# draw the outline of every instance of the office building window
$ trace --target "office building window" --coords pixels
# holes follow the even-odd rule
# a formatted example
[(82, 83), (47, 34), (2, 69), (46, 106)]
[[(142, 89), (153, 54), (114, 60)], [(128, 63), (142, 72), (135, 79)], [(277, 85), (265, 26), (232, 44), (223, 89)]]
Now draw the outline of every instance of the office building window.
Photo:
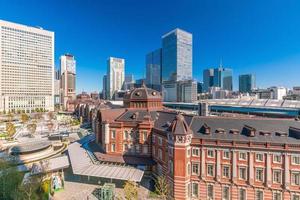
[(239, 155), (239, 160), (246, 160), (247, 159), (247, 155), (246, 152), (240, 152)]
[(207, 152), (207, 156), (210, 158), (214, 158), (214, 150), (208, 149)]
[(116, 135), (116, 131), (114, 130), (112, 130), (111, 133), (111, 139), (115, 139)]
[(129, 138), (129, 134), (127, 130), (125, 130), (124, 133), (124, 140), (128, 140)]
[(187, 175), (191, 175), (191, 164), (189, 162), (186, 166)]
[(246, 180), (247, 178), (247, 174), (246, 167), (239, 167), (239, 179)]
[(214, 189), (213, 185), (208, 185), (207, 188), (207, 199), (209, 200), (213, 200), (214, 198)]
[(222, 200), (229, 200), (230, 198), (230, 190), (228, 186), (224, 186), (223, 188), (222, 195)]
[(200, 170), (200, 164), (198, 163), (192, 163), (192, 174), (194, 175), (198, 175)]
[(198, 187), (198, 183), (193, 182), (192, 185), (192, 196), (194, 197), (198, 197), (198, 192), (199, 194)]
[(223, 159), (230, 159), (230, 151), (223, 151)]
[(258, 181), (262, 182), (264, 178), (264, 169), (262, 168), (256, 168), (256, 181)]
[(230, 178), (230, 167), (228, 166), (223, 166), (223, 177), (228, 178)]
[(300, 194), (292, 194), (291, 200), (300, 200)]
[(282, 158), (281, 154), (274, 154), (273, 157), (273, 162), (276, 163), (281, 163), (282, 162), (281, 159), (282, 161), (281, 157)]
[(240, 188), (239, 191), (239, 200), (246, 200), (246, 189), (242, 188)]
[(199, 152), (199, 148), (195, 148), (195, 146), (192, 150), (192, 155), (195, 156), (199, 156), (200, 155)]
[(214, 165), (212, 164), (208, 164), (207, 167), (207, 176), (214, 176)]
[(300, 184), (300, 172), (299, 171), (297, 172), (292, 172), (291, 175), (291, 179), (292, 185), (296, 185), (299, 186)]
[(282, 193), (279, 191), (274, 191), (273, 194), (273, 200), (282, 200)]
[(111, 151), (114, 152), (115, 152), (115, 144), (111, 144)]
[(255, 200), (263, 200), (264, 199), (263, 195), (263, 191), (259, 190), (257, 190), (255, 194)]
[(276, 183), (281, 183), (282, 175), (281, 174), (281, 170), (274, 170), (273, 173), (273, 182)]
[(162, 159), (162, 150), (160, 149), (158, 149), (158, 157), (161, 161)]
[(299, 165), (300, 165), (300, 155), (292, 155), (292, 164)]
[(262, 162), (263, 160), (263, 154), (261, 153), (256, 153), (256, 161), (258, 162)]

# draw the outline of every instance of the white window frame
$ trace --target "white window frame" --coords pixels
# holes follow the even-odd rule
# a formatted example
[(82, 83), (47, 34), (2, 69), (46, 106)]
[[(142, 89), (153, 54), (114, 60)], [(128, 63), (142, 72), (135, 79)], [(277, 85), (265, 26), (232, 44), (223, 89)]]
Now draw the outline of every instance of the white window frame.
[[(111, 145), (111, 152), (115, 152), (116, 150), (116, 145), (117, 144), (113, 143)], [(114, 149), (113, 147), (114, 145)]]
[[(291, 156), (292, 164), (295, 165), (300, 165), (300, 155), (296, 154), (298, 155), (293, 155)], [(298, 163), (296, 162), (294, 162), (294, 158), (297, 158), (298, 159)]]
[[(200, 155), (200, 148), (197, 147), (193, 147), (192, 150), (192, 156), (199, 157)], [(194, 152), (195, 150), (197, 153), (196, 155)]]
[[(282, 171), (280, 169), (276, 169), (274, 170), (273, 171), (273, 183), (281, 184), (282, 182)], [(279, 182), (275, 181), (275, 174), (276, 172), (280, 172)]]
[[(300, 186), (300, 171), (291, 171), (291, 184), (295, 186)], [(296, 175), (294, 174), (298, 175), (298, 184), (295, 182), (297, 182), (296, 179), (293, 178), (293, 175)]]
[[(264, 200), (264, 191), (259, 189), (257, 190), (255, 190), (255, 200)], [(257, 199), (257, 192), (262, 192), (262, 199)]]
[[(190, 196), (198, 198), (199, 196), (199, 183), (197, 182), (192, 182), (191, 187), (192, 185), (191, 193), (192, 191), (192, 195)], [(197, 193), (195, 196), (194, 193), (194, 184), (197, 185)]]
[[(215, 151), (212, 149), (207, 149), (207, 157), (210, 158), (215, 158)], [(213, 153), (212, 154), (211, 156), (209, 152)]]
[[(210, 177), (214, 177), (215, 175), (215, 171), (214, 173), (215, 168), (214, 170), (214, 164), (207, 164), (206, 171), (207, 169), (207, 176)], [(214, 174), (210, 175), (209, 173), (209, 169), (208, 171), (209, 166), (212, 166), (212, 173)]]
[(241, 196), (240, 198), (240, 191), (243, 190), (245, 191), (245, 199), (243, 200), (247, 200), (247, 189), (242, 187), (239, 187), (238, 190), (238, 200), (240, 200)]
[[(208, 184), (207, 187), (207, 200), (213, 200), (215, 196), (214, 194), (215, 190), (214, 185), (212, 184)], [(213, 191), (212, 192), (212, 197), (209, 197), (209, 192), (208, 194), (209, 191), (208, 190), (211, 185)]]
[[(273, 163), (277, 163), (280, 164), (282, 163), (282, 155), (280, 154), (273, 154)], [(280, 161), (276, 161), (276, 159), (274, 159), (278, 156), (280, 159)]]
[[(255, 180), (258, 182), (264, 182), (264, 168), (258, 168), (260, 167), (256, 168), (255, 169)], [(256, 177), (258, 177), (257, 174), (258, 171), (262, 171), (262, 180), (260, 180)]]
[[(191, 169), (192, 175), (199, 175), (200, 173), (200, 163), (198, 162), (193, 162), (191, 165), (192, 171)], [(198, 168), (197, 172), (194, 172), (193, 168), (194, 170), (194, 166), (197, 166), (197, 170)]]
[[(222, 172), (222, 177), (226, 178), (230, 178), (231, 174), (230, 172), (231, 168), (230, 170), (230, 165), (223, 165)], [(228, 176), (225, 176), (224, 171), (225, 167), (229, 168), (228, 171)]]
[(291, 198), (291, 200), (294, 200), (294, 197), (297, 196), (298, 196), (299, 200), (300, 198), (300, 194), (298, 193), (292, 193)]
[[(263, 162), (264, 158), (264, 154), (262, 153), (255, 153), (255, 158), (256, 162)], [(261, 161), (259, 158), (257, 158), (261, 156)]]
[(280, 194), (280, 200), (284, 199), (283, 198), (282, 192), (280, 191), (273, 191), (272, 194), (272, 200), (275, 200), (275, 194)]
[[(243, 166), (239, 166), (238, 170), (239, 168), (239, 175), (238, 173), (239, 177), (239, 180), (247, 180), (248, 176), (247, 178), (247, 167)], [(241, 178), (241, 169), (244, 169), (245, 171), (245, 178)]]
[[(225, 159), (229, 160), (230, 158), (230, 151), (228, 150), (224, 150), (223, 153), (223, 159)], [(228, 157), (225, 156), (225, 153), (228, 153)]]
[[(239, 152), (239, 160), (241, 160), (246, 161), (247, 159), (247, 153), (245, 152)], [(242, 158), (241, 155), (243, 155), (244, 153), (245, 157), (246, 158)]]
[[(222, 189), (222, 200), (230, 200), (231, 195), (230, 194), (230, 186), (223, 186)], [(228, 198), (224, 198), (224, 188), (227, 188), (228, 190)]]

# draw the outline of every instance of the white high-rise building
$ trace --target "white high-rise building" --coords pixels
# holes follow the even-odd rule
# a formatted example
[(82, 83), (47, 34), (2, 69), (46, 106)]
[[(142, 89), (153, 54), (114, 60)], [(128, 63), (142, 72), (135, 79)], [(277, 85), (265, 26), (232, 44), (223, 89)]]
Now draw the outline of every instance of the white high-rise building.
[(60, 67), (61, 79), (60, 83), (61, 87), (61, 103), (65, 109), (68, 100), (74, 100), (76, 97), (76, 61), (73, 55), (67, 54), (66, 54), (60, 57)]
[(107, 62), (107, 88), (106, 90), (108, 99), (113, 99), (116, 92), (122, 89), (124, 83), (125, 69), (125, 60), (120, 58), (109, 57), (108, 61)]
[(0, 20), (0, 111), (10, 112), (24, 111), (31, 112), (37, 109), (50, 110), (50, 111), (54, 110), (54, 32), (48, 31), (41, 28), (36, 28)]

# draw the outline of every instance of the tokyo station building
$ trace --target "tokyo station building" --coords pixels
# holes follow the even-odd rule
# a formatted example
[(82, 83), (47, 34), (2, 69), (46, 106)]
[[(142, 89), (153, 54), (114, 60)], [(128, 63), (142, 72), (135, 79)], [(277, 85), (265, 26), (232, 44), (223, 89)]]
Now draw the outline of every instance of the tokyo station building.
[(143, 85), (141, 88), (136, 88), (125, 94), (123, 108), (99, 109), (93, 114), (93, 123), (97, 144), (101, 149), (101, 153), (94, 153), (99, 160), (116, 163), (120, 162), (138, 167), (143, 167), (146, 174), (154, 177), (159, 176), (165, 176), (170, 186), (170, 198), (174, 199), (241, 200), (300, 200), (300, 121), (289, 119), (261, 118), (256, 117), (252, 118), (246, 116), (242, 118), (207, 116), (197, 116), (184, 114), (168, 110), (163, 107), (160, 93)]

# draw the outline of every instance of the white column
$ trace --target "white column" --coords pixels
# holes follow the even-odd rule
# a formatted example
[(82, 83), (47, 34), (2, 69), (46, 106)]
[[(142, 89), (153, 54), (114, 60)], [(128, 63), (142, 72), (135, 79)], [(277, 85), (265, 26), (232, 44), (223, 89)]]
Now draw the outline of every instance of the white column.
[(271, 163), (272, 165), (271, 160), (271, 154), (269, 153), (267, 153), (267, 161), (266, 165), (267, 163), (266, 170), (266, 183), (267, 187), (270, 187), (272, 182), (272, 173), (271, 166), (272, 168)]
[(249, 183), (252, 184), (254, 180), (254, 169), (253, 162), (254, 164), (254, 160), (253, 156), (254, 158), (254, 153), (250, 151), (249, 154)]
[(206, 175), (205, 172), (206, 174), (206, 169), (205, 171), (206, 167), (206, 163), (205, 160), (206, 156), (205, 151), (207, 149), (202, 148), (201, 151), (201, 178), (204, 179), (205, 179)]
[(232, 153), (232, 180), (234, 183), (237, 178), (237, 153), (238, 152), (234, 151)]
[(290, 170), (289, 172), (290, 168), (290, 162), (289, 155), (286, 153), (284, 156), (285, 160), (284, 169), (284, 181), (285, 181), (284, 183), (285, 189), (288, 189), (290, 184)]
[(217, 150), (216, 156), (217, 154), (217, 161), (216, 159), (217, 164), (216, 162), (217, 166), (216, 164), (216, 171), (217, 169), (216, 174), (217, 176), (216, 177), (217, 181), (219, 181), (221, 177), (221, 154), (220, 150)]

